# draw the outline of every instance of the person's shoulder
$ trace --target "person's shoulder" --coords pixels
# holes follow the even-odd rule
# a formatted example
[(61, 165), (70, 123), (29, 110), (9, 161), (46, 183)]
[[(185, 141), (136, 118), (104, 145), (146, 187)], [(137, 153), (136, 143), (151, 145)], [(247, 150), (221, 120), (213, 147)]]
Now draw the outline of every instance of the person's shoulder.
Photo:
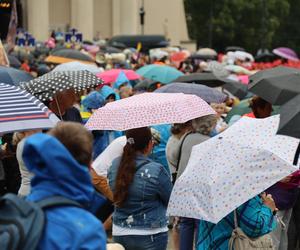
[(210, 138), (209, 136), (198, 133), (191, 133), (187, 135), (184, 141), (184, 143), (188, 145), (189, 144), (196, 144), (194, 143), (198, 144), (204, 141), (209, 139)]

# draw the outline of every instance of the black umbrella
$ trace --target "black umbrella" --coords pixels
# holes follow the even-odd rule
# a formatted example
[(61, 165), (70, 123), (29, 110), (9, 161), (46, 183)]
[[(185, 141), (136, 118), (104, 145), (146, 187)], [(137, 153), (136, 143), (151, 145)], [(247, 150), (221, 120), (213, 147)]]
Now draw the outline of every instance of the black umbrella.
[[(279, 127), (277, 133), (283, 135), (291, 136), (300, 139), (300, 125), (299, 127), (300, 121), (300, 95), (297, 95), (289, 101), (280, 107), (280, 122)], [(294, 165), (297, 165), (299, 157), (300, 151), (300, 143), (299, 143), (294, 159)]]
[(158, 82), (150, 79), (144, 79), (139, 82), (134, 86), (134, 90), (141, 91), (148, 91), (154, 89), (155, 89), (155, 84)]
[(259, 49), (257, 52), (256, 56), (255, 57), (255, 61), (258, 62), (270, 62), (274, 60), (275, 60), (276, 56), (267, 49)]
[(225, 52), (227, 53), (227, 52), (231, 51), (235, 52), (233, 51), (245, 51), (245, 49), (241, 47), (237, 46), (229, 46), (225, 48)]
[(181, 76), (174, 80), (173, 82), (179, 82), (194, 83), (201, 84), (205, 85), (209, 87), (218, 87), (224, 85), (227, 81), (227, 79), (221, 78), (217, 76), (214, 73), (210, 72), (208, 73), (195, 73), (187, 75)]
[(35, 96), (42, 101), (51, 100), (56, 93), (63, 90), (72, 88), (76, 91), (78, 91), (89, 88), (98, 86), (98, 85), (102, 84), (102, 81), (98, 79), (95, 75), (88, 71), (84, 70), (80, 71), (71, 71), (51, 72), (25, 83), (20, 84), (20, 87), (26, 90), (31, 94)]
[(87, 61), (92, 62), (94, 61), (90, 56), (83, 53), (77, 50), (73, 49), (60, 49), (53, 52), (51, 54), (52, 56), (56, 56), (66, 58), (77, 59), (83, 61)]
[(281, 105), (288, 101), (297, 95), (300, 91), (300, 70), (292, 68), (284, 67), (280, 66), (272, 69), (262, 70), (255, 74), (250, 77), (250, 82), (248, 86), (249, 91), (250, 91), (266, 100), (274, 105)]
[(231, 80), (226, 80), (226, 83), (222, 86), (232, 94), (240, 99), (244, 99), (247, 95), (248, 94), (248, 90), (247, 86), (239, 82)]

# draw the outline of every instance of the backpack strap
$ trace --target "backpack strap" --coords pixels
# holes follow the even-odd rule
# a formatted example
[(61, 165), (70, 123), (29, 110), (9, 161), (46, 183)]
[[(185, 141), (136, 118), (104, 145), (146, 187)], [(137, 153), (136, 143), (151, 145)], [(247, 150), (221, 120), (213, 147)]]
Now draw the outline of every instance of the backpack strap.
[(83, 208), (83, 206), (77, 202), (61, 196), (51, 196), (53, 197), (46, 198), (35, 203), (40, 207), (40, 208), (45, 209), (53, 207), (64, 206), (72, 206), (76, 207)]
[(173, 184), (174, 184), (177, 178), (178, 171), (181, 158), (181, 156), (183, 144), (187, 136), (193, 132), (189, 132), (185, 134), (181, 142), (181, 144), (179, 150), (179, 155), (175, 170), (175, 173), (172, 175), (173, 179)]

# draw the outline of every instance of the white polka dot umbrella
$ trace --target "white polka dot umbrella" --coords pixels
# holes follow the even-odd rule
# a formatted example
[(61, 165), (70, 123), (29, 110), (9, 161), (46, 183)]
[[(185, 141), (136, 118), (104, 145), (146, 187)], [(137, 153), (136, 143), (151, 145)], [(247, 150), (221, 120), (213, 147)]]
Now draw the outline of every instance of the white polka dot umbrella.
[(243, 118), (222, 133), (200, 144), (193, 147), (192, 152), (187, 167), (184, 172), (176, 182), (171, 195), (168, 207), (168, 215), (194, 218), (217, 223), (236, 208), (255, 196), (259, 194), (280, 180), (298, 169), (293, 163), (294, 156), (299, 140), (288, 136), (276, 135), (279, 122), (279, 116), (275, 116), (264, 119)]
[(103, 82), (90, 72), (86, 70), (81, 71), (71, 71), (51, 72), (25, 83), (21, 83), (20, 87), (24, 89), (42, 101), (51, 100), (56, 93), (63, 90), (72, 88), (76, 91), (78, 91), (89, 88), (97, 86)]
[(215, 113), (215, 112), (206, 102), (196, 95), (190, 95), (179, 93), (143, 93), (110, 103), (99, 109), (95, 112), (87, 122), (86, 127), (91, 130), (125, 130), (142, 127), (161, 124), (179, 123), (183, 123), (192, 119)]

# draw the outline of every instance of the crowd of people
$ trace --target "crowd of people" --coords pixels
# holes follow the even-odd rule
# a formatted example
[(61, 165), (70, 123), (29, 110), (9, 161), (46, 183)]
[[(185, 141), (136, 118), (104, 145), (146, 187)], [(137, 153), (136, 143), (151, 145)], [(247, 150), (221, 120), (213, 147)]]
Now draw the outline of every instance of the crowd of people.
[[(146, 79), (130, 80), (125, 77), (123, 81), (118, 80), (79, 92), (74, 89), (67, 89), (56, 93), (52, 99), (44, 102), (54, 114), (63, 121), (50, 130), (33, 129), (1, 135), (0, 166), (0, 194), (13, 193), (28, 201), (37, 203), (52, 196), (61, 196), (76, 203), (43, 208), (46, 218), (44, 229), (36, 245), (37, 249), (115, 249), (138, 250), (166, 250), (168, 245), (175, 250), (187, 250), (228, 249), (232, 244), (232, 234), (237, 226), (250, 238), (269, 237), (272, 241), (272, 247), (263, 249), (290, 250), (299, 248), (300, 242), (300, 204), (299, 187), (290, 188), (291, 176), (287, 176), (266, 190), (241, 205), (216, 224), (195, 218), (167, 216), (167, 209), (173, 186), (183, 173), (188, 165), (193, 146), (200, 144), (220, 134), (242, 117), (261, 119), (271, 116), (273, 111), (272, 104), (260, 97), (247, 93), (248, 106), (243, 113), (233, 115), (228, 122), (225, 117), (240, 103), (239, 98), (226, 91), (227, 99), (220, 103), (209, 103), (216, 113), (196, 118), (182, 123), (153, 125), (148, 127), (134, 128), (125, 131), (99, 130), (89, 131), (83, 126), (98, 109), (110, 103), (161, 87), (166, 84), (156, 81), (144, 87), (138, 87), (140, 82)], [(163, 49), (148, 55), (127, 50), (125, 59), (122, 63), (108, 59), (104, 62), (98, 63), (99, 72), (113, 68), (129, 68), (136, 70), (148, 64), (165, 65), (175, 67), (185, 74), (208, 72), (218, 73), (210, 67), (212, 59), (192, 59), (188, 54), (179, 61), (172, 60), (172, 54), (181, 52)], [(254, 65), (253, 59), (246, 54), (232, 52), (219, 59), (219, 64), (231, 64), (242, 68), (227, 70), (229, 79), (241, 80), (240, 75), (249, 75)], [(36, 61), (30, 62), (26, 58), (21, 65), (21, 69), (31, 73), (36, 77), (52, 70), (56, 65), (43, 64), (44, 72), (37, 70)], [(286, 58), (281, 60), (286, 64)]]

